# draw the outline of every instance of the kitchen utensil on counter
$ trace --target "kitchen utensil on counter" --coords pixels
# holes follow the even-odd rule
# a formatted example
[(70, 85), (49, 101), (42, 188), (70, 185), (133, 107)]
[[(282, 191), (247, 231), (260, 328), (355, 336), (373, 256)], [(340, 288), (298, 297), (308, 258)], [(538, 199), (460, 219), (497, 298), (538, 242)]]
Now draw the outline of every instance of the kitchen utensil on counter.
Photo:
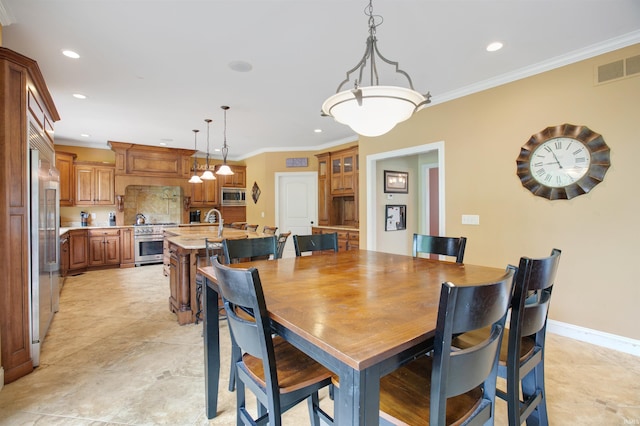
[(109, 215), (109, 226), (114, 226), (116, 225), (116, 221), (115, 212), (110, 212)]
[(145, 224), (146, 220), (146, 218), (143, 214), (139, 213), (136, 216), (136, 225), (141, 225)]
[(88, 222), (89, 214), (90, 213), (82, 211), (80, 212), (81, 222), (81, 226), (84, 227), (88, 226)]

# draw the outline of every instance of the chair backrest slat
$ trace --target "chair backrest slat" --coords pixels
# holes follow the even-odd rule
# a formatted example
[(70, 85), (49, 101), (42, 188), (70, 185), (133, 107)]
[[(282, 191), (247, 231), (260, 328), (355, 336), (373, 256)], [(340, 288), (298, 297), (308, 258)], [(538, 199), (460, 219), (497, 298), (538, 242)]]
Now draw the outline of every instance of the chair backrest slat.
[(269, 237), (237, 239), (224, 239), (222, 243), (224, 252), (225, 260), (227, 264), (236, 262), (240, 259), (248, 259), (272, 255), (275, 260), (277, 253), (276, 236), (267, 236)]
[(327, 250), (331, 250), (338, 253), (338, 244), (337, 233), (328, 233), (326, 234), (298, 235), (294, 235), (293, 238), (296, 256), (300, 256), (305, 252), (314, 252)]
[(450, 237), (434, 236), (418, 234), (413, 234), (413, 248), (412, 253), (415, 258), (419, 253), (427, 253), (455, 257), (457, 263), (463, 263), (466, 244), (466, 237)]

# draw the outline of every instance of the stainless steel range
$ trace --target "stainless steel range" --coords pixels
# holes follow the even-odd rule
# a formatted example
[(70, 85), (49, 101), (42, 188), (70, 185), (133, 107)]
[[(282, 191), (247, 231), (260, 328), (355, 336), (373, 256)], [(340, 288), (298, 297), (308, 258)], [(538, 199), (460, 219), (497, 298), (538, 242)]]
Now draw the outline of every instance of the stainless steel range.
[(162, 263), (163, 259), (163, 232), (164, 228), (177, 226), (177, 223), (158, 223), (156, 224), (143, 224), (134, 226), (135, 254), (135, 265), (138, 266), (147, 264)]

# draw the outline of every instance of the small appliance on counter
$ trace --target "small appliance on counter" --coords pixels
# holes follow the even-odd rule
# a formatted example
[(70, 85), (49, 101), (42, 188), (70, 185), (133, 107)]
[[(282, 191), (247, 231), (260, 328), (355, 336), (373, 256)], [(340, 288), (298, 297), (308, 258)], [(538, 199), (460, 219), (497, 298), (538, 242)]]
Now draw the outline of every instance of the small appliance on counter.
[(80, 212), (81, 222), (81, 226), (84, 227), (88, 226), (88, 223), (89, 213), (82, 211)]
[(116, 219), (115, 212), (110, 212), (109, 215), (109, 226), (115, 226), (116, 224)]
[(201, 221), (201, 212), (200, 210), (190, 211), (190, 223), (193, 224), (200, 223)]

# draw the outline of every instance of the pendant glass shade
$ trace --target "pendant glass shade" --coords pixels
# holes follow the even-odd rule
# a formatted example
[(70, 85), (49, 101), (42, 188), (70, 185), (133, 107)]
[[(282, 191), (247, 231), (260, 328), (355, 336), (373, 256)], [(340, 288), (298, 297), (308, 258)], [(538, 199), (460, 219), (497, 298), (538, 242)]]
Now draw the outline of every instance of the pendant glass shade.
[(356, 133), (370, 137), (379, 136), (388, 132), (397, 124), (410, 118), (416, 109), (425, 99), (424, 95), (407, 88), (392, 86), (369, 86), (357, 88), (361, 91), (361, 98), (360, 103), (353, 90), (346, 90), (333, 95), (324, 102), (322, 109), (325, 114), (332, 116), (335, 120), (352, 128)]
[(220, 166), (216, 172), (216, 174), (221, 175), (233, 175), (234, 173), (230, 168), (228, 165), (224, 164)]
[[(189, 181), (187, 182), (192, 183), (203, 183), (203, 182), (199, 176), (197, 176), (197, 166), (196, 153), (194, 152), (193, 174)], [(197, 133), (200, 131), (196, 129), (193, 130), (194, 134), (194, 149), (197, 153)]]
[(200, 178), (203, 180), (215, 180), (216, 178), (210, 170), (205, 170), (201, 176)]

